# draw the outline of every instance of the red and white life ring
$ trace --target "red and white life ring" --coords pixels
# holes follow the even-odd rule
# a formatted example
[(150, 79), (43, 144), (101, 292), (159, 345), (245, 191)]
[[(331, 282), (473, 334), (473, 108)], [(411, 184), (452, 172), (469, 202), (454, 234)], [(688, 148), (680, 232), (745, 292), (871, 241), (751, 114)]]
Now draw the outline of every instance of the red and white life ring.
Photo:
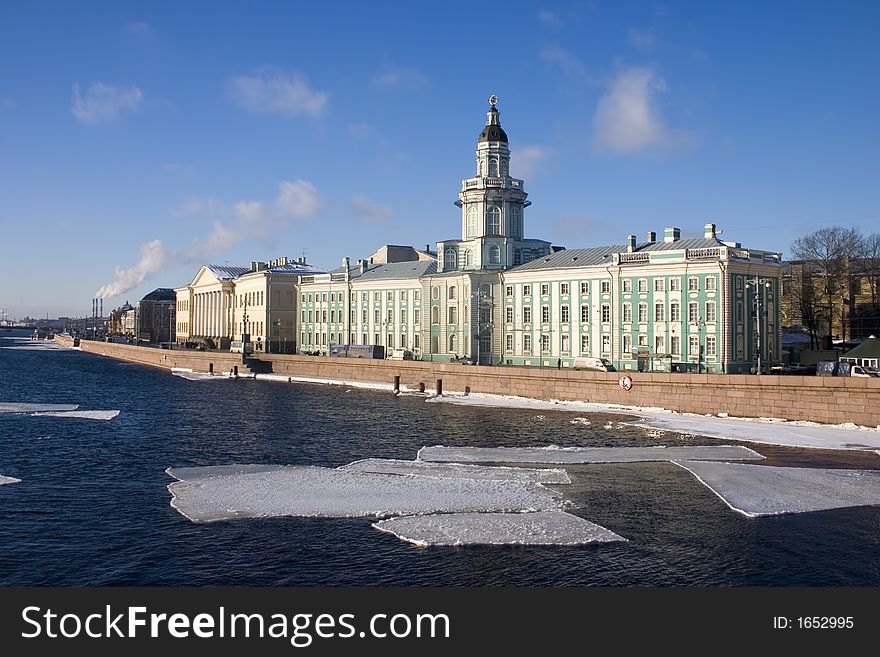
[(633, 381), (630, 376), (626, 375), (620, 377), (619, 382), (619, 387), (625, 391), (629, 391), (633, 385)]

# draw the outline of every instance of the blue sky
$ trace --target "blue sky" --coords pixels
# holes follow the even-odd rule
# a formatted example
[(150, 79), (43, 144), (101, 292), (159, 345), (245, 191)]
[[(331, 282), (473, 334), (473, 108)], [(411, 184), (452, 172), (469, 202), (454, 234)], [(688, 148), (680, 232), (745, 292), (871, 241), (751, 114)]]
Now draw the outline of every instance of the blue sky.
[(315, 265), (334, 268), (344, 256), (363, 257), (384, 243), (421, 245), (459, 236), (457, 197), (461, 179), (473, 175), (476, 138), (484, 123), (488, 94), (495, 94), (513, 154), (511, 174), (524, 179), (533, 204), (526, 212), (526, 234), (572, 248), (623, 242), (627, 234), (680, 226), (685, 236), (701, 235), (704, 223), (717, 223), (725, 239), (786, 254), (795, 237), (832, 224), (876, 232), (880, 223), (880, 91), (879, 2), (579, 2), (545, 3), (279, 2), (32, 2), (0, 3), (0, 224), (3, 264), (0, 304), (10, 316), (89, 315), (93, 296), (101, 289), (105, 312), (156, 288), (187, 284), (202, 262), (237, 264), (303, 254)]

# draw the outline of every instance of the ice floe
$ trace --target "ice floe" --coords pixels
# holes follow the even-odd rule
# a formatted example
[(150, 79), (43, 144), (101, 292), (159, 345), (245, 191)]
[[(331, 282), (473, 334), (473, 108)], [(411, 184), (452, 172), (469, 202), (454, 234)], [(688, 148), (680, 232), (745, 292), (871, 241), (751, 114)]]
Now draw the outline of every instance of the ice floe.
[(340, 469), (387, 474), (425, 476), (451, 478), (463, 478), (487, 480), (511, 480), (545, 484), (570, 484), (571, 480), (565, 470), (554, 468), (541, 469), (510, 467), (495, 467), (449, 463), (370, 458), (358, 461), (341, 467)]
[(380, 521), (373, 524), (376, 529), (390, 533), (405, 541), (421, 546), (500, 545), (580, 545), (597, 542), (625, 541), (626, 539), (605, 528), (571, 514), (559, 511), (543, 511), (528, 513), (464, 513), (401, 517)]
[(51, 417), (74, 418), (101, 420), (110, 420), (119, 415), (120, 410), (72, 410), (68, 411), (57, 411), (37, 412), (31, 413), (31, 416), (44, 416)]
[(740, 446), (721, 445), (717, 446), (643, 447), (608, 447), (594, 448), (549, 446), (545, 447), (452, 447), (440, 446), (422, 447), (418, 453), (418, 459), (423, 461), (464, 463), (485, 462), (565, 464), (588, 463), (614, 463), (685, 460), (757, 460), (765, 458), (751, 449)]
[(209, 373), (195, 372), (191, 369), (187, 368), (172, 368), (171, 371), (172, 375), (193, 381), (213, 381), (228, 380), (229, 378), (233, 378), (233, 374), (229, 372), (221, 374), (213, 374)]
[(14, 484), (21, 482), (21, 479), (10, 477), (0, 475), (0, 485)]
[(790, 513), (799, 513), (847, 507), (880, 504), (880, 470), (817, 469), (706, 462), (676, 462), (679, 466), (689, 471), (733, 509), (749, 517)]
[(405, 476), (303, 466), (284, 466), (248, 468), (219, 469), (214, 467), (168, 469), (167, 473), (178, 480), (167, 487), (173, 496), (171, 505), (193, 522), (207, 522), (232, 518), (288, 516), (313, 517), (382, 517), (438, 513), (543, 511), (563, 509), (564, 502), (559, 495), (541, 485), (521, 481)]
[(53, 404), (31, 403), (9, 402), (0, 402), (0, 413), (28, 413), (54, 411), (71, 411), (79, 408), (79, 405), (73, 404)]
[[(255, 374), (254, 379), (261, 380), (279, 382), (302, 383), (333, 385), (374, 390), (393, 391), (393, 384), (389, 383), (373, 382), (323, 378), (276, 374)], [(407, 387), (402, 385), (400, 390), (407, 391)]]
[[(548, 410), (584, 412), (619, 413), (640, 417), (634, 424), (704, 436), (765, 444), (826, 449), (880, 450), (880, 428), (859, 426), (854, 424), (827, 425), (808, 421), (788, 421), (771, 418), (749, 418), (727, 417), (725, 413), (704, 415), (674, 412), (664, 408), (563, 400), (539, 400), (524, 397), (472, 392), (468, 395), (453, 393), (431, 398), (427, 402), (540, 410)], [(606, 428), (614, 428), (609, 424)]]

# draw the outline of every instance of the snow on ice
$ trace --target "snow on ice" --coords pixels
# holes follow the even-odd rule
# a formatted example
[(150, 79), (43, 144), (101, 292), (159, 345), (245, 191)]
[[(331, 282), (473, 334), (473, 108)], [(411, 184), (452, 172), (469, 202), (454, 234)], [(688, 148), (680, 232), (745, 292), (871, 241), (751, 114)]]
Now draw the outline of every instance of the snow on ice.
[(402, 517), (379, 521), (373, 525), (377, 530), (390, 533), (405, 541), (421, 546), (500, 545), (580, 545), (597, 542), (626, 541), (622, 537), (605, 528), (574, 515), (559, 511), (542, 511), (527, 513), (463, 513)]
[(381, 517), (437, 513), (538, 511), (561, 509), (564, 503), (559, 495), (540, 485), (520, 481), (406, 476), (304, 466), (276, 466), (272, 468), (245, 468), (240, 472), (218, 471), (214, 468), (191, 468), (169, 469), (167, 473), (180, 480), (168, 486), (173, 496), (172, 506), (193, 522), (206, 522), (241, 517), (299, 516), (304, 517)]
[(646, 447), (618, 447), (596, 448), (566, 447), (492, 447), (488, 448), (435, 446), (420, 448), (417, 458), (422, 461), (467, 463), (472, 462), (539, 463), (557, 464), (600, 463), (688, 460), (758, 460), (764, 457), (752, 450), (741, 446), (722, 445), (718, 446)]
[(676, 462), (679, 466), (689, 471), (733, 509), (749, 517), (790, 513), (799, 513), (847, 507), (880, 504), (880, 470), (818, 469), (707, 462)]
[(73, 410), (69, 411), (57, 411), (37, 412), (31, 413), (31, 416), (46, 416), (51, 417), (74, 418), (102, 420), (110, 420), (119, 415), (120, 410)]
[(70, 411), (80, 408), (75, 404), (50, 404), (30, 403), (8, 402), (0, 402), (0, 413), (28, 413), (54, 411)]
[(412, 475), (449, 478), (463, 478), (487, 480), (512, 480), (546, 484), (571, 484), (567, 471), (560, 469), (539, 469), (512, 467), (494, 467), (448, 463), (371, 458), (358, 461), (341, 467), (341, 469), (378, 473), (404, 475)]
[(4, 476), (0, 475), (0, 485), (3, 485), (19, 483), (21, 480), (16, 478)]

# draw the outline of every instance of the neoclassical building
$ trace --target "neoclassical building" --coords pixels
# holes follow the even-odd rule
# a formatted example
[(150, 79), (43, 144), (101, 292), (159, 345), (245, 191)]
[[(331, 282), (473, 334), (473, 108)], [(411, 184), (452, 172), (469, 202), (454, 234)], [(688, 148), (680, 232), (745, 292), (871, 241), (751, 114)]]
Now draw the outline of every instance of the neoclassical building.
[(241, 340), (246, 333), (258, 352), (295, 353), (297, 349), (296, 337), (297, 297), (296, 287), (301, 277), (321, 272), (318, 268), (306, 263), (305, 258), (293, 259), (282, 257), (268, 262), (254, 261), (249, 268), (235, 266), (203, 265), (189, 284), (175, 289), (177, 302), (176, 343), (183, 344), (207, 338), (218, 348), (228, 349), (232, 340)]
[(653, 231), (642, 242), (629, 234), (621, 244), (570, 249), (525, 236), (528, 201), (523, 180), (511, 177), (509, 141), (492, 95), (485, 125), (477, 138), (475, 176), (463, 179), (456, 204), (460, 209), (460, 238), (439, 241), (435, 253), (390, 244), (362, 260), (342, 259), (342, 267), (329, 272), (311, 271), (279, 272), (277, 263), (251, 269), (203, 267), (190, 286), (178, 289), (178, 304), (197, 304), (179, 335), (224, 335), (237, 340), (245, 328), (276, 352), (275, 339), (283, 334), (299, 352), (329, 354), (334, 344), (372, 344), (413, 351), (415, 358), (444, 361), (463, 356), (480, 363), (573, 368), (580, 358), (602, 358), (620, 370), (746, 372), (780, 359), (780, 254), (721, 240), (715, 224), (706, 224), (703, 235), (683, 238), (678, 227), (666, 227), (660, 240)]

